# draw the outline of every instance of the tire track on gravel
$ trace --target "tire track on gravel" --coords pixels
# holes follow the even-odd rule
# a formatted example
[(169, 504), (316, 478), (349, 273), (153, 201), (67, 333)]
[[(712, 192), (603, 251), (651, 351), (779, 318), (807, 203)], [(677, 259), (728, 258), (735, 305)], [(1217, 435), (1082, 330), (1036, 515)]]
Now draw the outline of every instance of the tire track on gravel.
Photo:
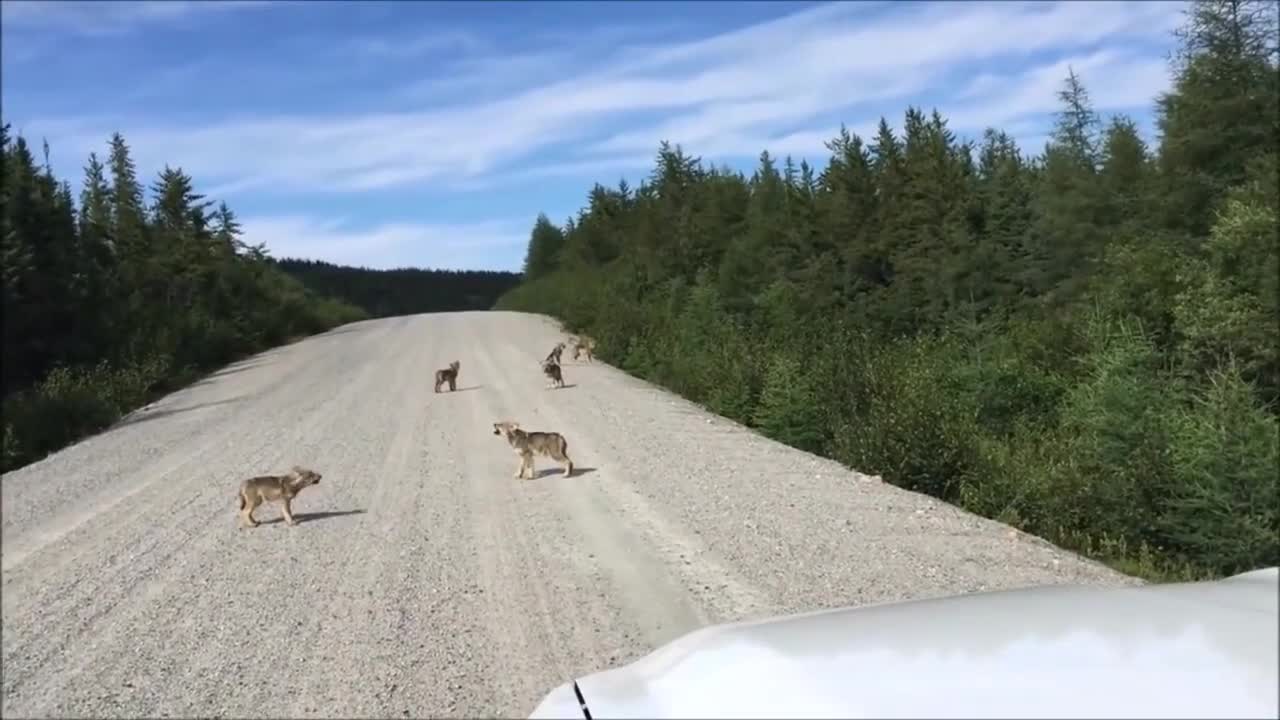
[[(330, 618), (339, 629), (325, 633), (318, 623), (315, 629), (325, 642), (312, 654), (315, 671), (308, 673), (292, 709), (293, 716), (320, 714), (336, 717), (386, 717), (392, 714), (390, 702), (395, 689), (407, 682), (401, 663), (403, 656), (397, 619), (413, 612), (421, 587), (406, 583), (405, 566), (418, 558), (407, 550), (417, 538), (416, 503), (409, 500), (423, 493), (421, 478), (430, 471), (434, 457), (423, 449), (434, 400), (424, 381), (423, 345), (414, 331), (405, 335), (412, 340), (396, 348), (378, 382), (390, 391), (376, 424), (364, 430), (377, 438), (391, 438), (385, 450), (374, 455), (382, 460), (362, 474), (368, 496), (364, 506), (376, 520), (362, 524), (360, 537), (351, 539), (344, 564), (348, 569), (341, 586), (332, 590), (347, 612)], [(348, 666), (323, 661), (326, 655), (339, 648), (378, 670), (353, 688)]]
[[(657, 645), (721, 617), (746, 617), (773, 605), (770, 599), (740, 578), (693, 536), (678, 529), (637, 491), (653, 473), (679, 472), (670, 468), (619, 463), (604, 467), (574, 483), (556, 478), (557, 499), (570, 507), (569, 514), (599, 553), (600, 564), (614, 586), (613, 596), (625, 599), (627, 614), (643, 628), (648, 642)], [(536, 420), (522, 423), (528, 429), (557, 429), (566, 435), (572, 456), (593, 458), (618, 457), (617, 453), (602, 455), (597, 448), (596, 434), (605, 435), (609, 425), (582, 422), (572, 411), (560, 409), (579, 387), (541, 391), (524, 383), (503, 386), (503, 394), (522, 399), (522, 405), (534, 407)], [(501, 347), (505, 367), (516, 367), (529, 350), (506, 342)], [(590, 384), (591, 377), (579, 378)]]
[(479, 549), (477, 574), (481, 585), (485, 633), (494, 650), (496, 663), (487, 682), (490, 698), (480, 706), (484, 715), (512, 716), (523, 711), (531, 693), (549, 677), (561, 677), (566, 665), (565, 636), (574, 634), (579, 619), (558, 612), (549, 592), (561, 595), (562, 587), (547, 588), (563, 575), (550, 569), (555, 563), (555, 551), (545, 539), (564, 534), (559, 510), (512, 476), (517, 460), (503, 439), (492, 435), (491, 425), (510, 407), (511, 398), (505, 391), (505, 372), (494, 364), (489, 347), (473, 341), (473, 363), (486, 382), (483, 400), (470, 405), (463, 431), (487, 442), (468, 452), (463, 462), (471, 490), (468, 501), (474, 536)]

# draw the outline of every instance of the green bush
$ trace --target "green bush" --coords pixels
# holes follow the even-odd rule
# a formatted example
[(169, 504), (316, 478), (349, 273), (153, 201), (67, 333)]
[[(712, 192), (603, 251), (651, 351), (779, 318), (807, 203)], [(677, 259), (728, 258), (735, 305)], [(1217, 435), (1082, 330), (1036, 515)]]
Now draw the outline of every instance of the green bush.
[(1184, 357), (1185, 368), (1192, 374), (1203, 374), (1230, 362), (1272, 402), (1280, 401), (1280, 346), (1276, 341), (1276, 330), (1280, 325), (1280, 246), (1275, 239), (1280, 222), (1276, 211), (1265, 205), (1232, 199), (1228, 201), (1206, 244), (1205, 258), (1188, 264), (1183, 279), (1185, 290), (1179, 294), (1173, 306), (1179, 345)]
[(1277, 487), (1277, 470), (1280, 466), (1280, 422), (1256, 401), (1251, 385), (1244, 381), (1238, 368), (1228, 367), (1215, 373), (1208, 385), (1199, 391), (1190, 405), (1179, 409), (1168, 418), (1170, 437), (1170, 482), (1158, 496), (1160, 512), (1155, 521), (1166, 544), (1176, 555), (1197, 566), (1231, 574), (1280, 563), (1280, 498)]
[(1023, 429), (1046, 427), (1054, 422), (1061, 401), (1070, 384), (1060, 373), (1038, 366), (1032, 358), (1032, 349), (1018, 346), (1009, 336), (994, 328), (992, 339), (966, 350), (949, 374), (949, 385), (969, 396), (976, 409), (975, 420), (984, 433), (1006, 438)]
[(169, 376), (169, 364), (165, 358), (150, 358), (121, 368), (114, 368), (105, 362), (89, 368), (58, 367), (33, 388), (11, 395), (3, 400), (3, 412), (6, 421), (4, 463), (6, 471), (40, 458), (86, 435), (105, 428), (133, 409), (145, 403), (151, 391)]
[(781, 351), (772, 353), (765, 376), (763, 388), (754, 415), (754, 425), (769, 437), (797, 448), (813, 452), (822, 451), (828, 434), (824, 425), (825, 414), (817, 394), (815, 379), (798, 356), (790, 352)]
[(870, 354), (859, 378), (865, 389), (865, 406), (836, 430), (832, 444), (835, 457), (845, 464), (880, 476), (896, 485), (946, 499), (955, 499), (964, 478), (981, 473), (980, 430), (977, 424), (977, 411), (968, 393), (953, 392), (955, 385), (947, 373), (962, 355), (954, 342), (922, 338), (888, 345)]
[(1094, 349), (1080, 360), (1085, 377), (1065, 395), (1055, 439), (1057, 462), (1045, 466), (1040, 472), (1049, 471), (1055, 521), (1062, 527), (1098, 535), (1104, 533), (1120, 535), (1132, 544), (1159, 541), (1154, 525), (1157, 499), (1168, 472), (1168, 447), (1167, 419), (1183, 400), (1181, 386), (1160, 370), (1158, 353), (1148, 338), (1131, 327), (1098, 319), (1086, 328)]

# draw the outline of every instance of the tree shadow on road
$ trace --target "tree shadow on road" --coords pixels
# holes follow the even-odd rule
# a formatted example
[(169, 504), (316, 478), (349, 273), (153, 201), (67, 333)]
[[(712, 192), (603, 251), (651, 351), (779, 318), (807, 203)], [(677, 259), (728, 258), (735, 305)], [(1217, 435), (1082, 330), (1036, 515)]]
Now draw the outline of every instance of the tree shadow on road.
[(237, 403), (248, 397), (243, 395), (222, 400), (168, 408), (137, 411), (118, 422), (114, 427), (121, 427), (163, 418), (182, 413), (205, 408)]
[(338, 335), (356, 332), (364, 332), (370, 329), (368, 326), (351, 325), (346, 325), (311, 337), (319, 339), (322, 338), (333, 337)]
[[(307, 513), (297, 512), (292, 515), (299, 525), (306, 523), (306, 522), (346, 516), (363, 514), (367, 511), (360, 509), (354, 510), (340, 511), (327, 511), (311, 512)], [(283, 523), (284, 519), (282, 515), (271, 518), (257, 521), (262, 525)]]
[(267, 358), (260, 357), (256, 357), (248, 360), (242, 361), (228, 365), (201, 378), (196, 384), (205, 384), (225, 377), (234, 374), (262, 367), (271, 364)]

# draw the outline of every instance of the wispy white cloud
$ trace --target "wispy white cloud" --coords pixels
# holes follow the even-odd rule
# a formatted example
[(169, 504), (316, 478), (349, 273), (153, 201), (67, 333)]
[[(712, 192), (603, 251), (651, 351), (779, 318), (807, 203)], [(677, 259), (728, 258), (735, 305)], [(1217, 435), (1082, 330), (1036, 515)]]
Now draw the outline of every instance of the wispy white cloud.
[(22, 30), (57, 31), (83, 35), (104, 35), (124, 32), (146, 24), (169, 22), (192, 15), (239, 10), (271, 4), (271, 0), (222, 0), (218, 1), (174, 0), (115, 0), (111, 1), (85, 0), (4, 0), (0, 5), (0, 18), (7, 31)]
[(550, 163), (533, 164), (527, 167), (476, 177), (454, 182), (452, 188), (458, 191), (471, 192), (491, 189), (506, 185), (525, 183), (530, 181), (572, 177), (576, 178), (591, 177), (604, 185), (610, 185), (629, 172), (651, 168), (654, 163), (656, 152), (631, 154), (599, 158)]
[(375, 36), (359, 36), (350, 38), (345, 44), (347, 51), (355, 56), (378, 60), (400, 60), (415, 59), (427, 54), (442, 51), (494, 51), (492, 44), (472, 33), (457, 28), (423, 34), (416, 34), (397, 37)]
[[(1170, 81), (1162, 50), (1185, 2), (1063, 2), (923, 3), (831, 3), (801, 10), (782, 18), (690, 41), (687, 30), (661, 21), (583, 34), (542, 30), (523, 35), (518, 47), (506, 46), (476, 28), (432, 28), (384, 34), (312, 39), (328, 63), (348, 63), (364, 72), (360, 111), (352, 111), (352, 80), (299, 61), (237, 70), (233, 59), (195, 57), (139, 79), (128, 98), (139, 110), (116, 106), (95, 117), (16, 117), (15, 126), (48, 137), (57, 155), (81, 160), (90, 150), (102, 154), (111, 131), (124, 132), (144, 176), (168, 164), (184, 167), (213, 198), (266, 190), (276, 202), (293, 193), (300, 203), (335, 193), (370, 195), (393, 190), (478, 192), (519, 185), (530, 187), (565, 178), (608, 183), (651, 167), (659, 141), (668, 140), (712, 163), (753, 158), (762, 150), (822, 164), (841, 122), (867, 139), (883, 113), (896, 127), (907, 104), (939, 109), (958, 133), (975, 137), (988, 125), (1009, 130), (1029, 152), (1039, 152), (1068, 67), (1076, 69), (1101, 112), (1145, 108)], [(333, 221), (301, 213), (260, 215), (243, 220), (250, 241), (267, 243), (274, 253), (373, 266), (513, 267), (524, 247), (531, 218), (497, 222), (361, 224), (351, 217)], [(55, 36), (118, 33), (147, 24), (178, 21), (229, 7), (218, 2), (3, 2), (7, 60), (13, 37)], [(198, 72), (243, 73), (244, 81), (287, 92), (286, 72), (308, 73), (308, 112), (266, 113), (228, 102), (224, 115), (194, 126), (152, 109), (181, 95)], [(316, 106), (316, 91), (334, 99), (330, 107)]]
[(459, 57), (446, 66), (443, 71), (410, 83), (399, 94), (409, 102), (425, 103), (457, 96), (464, 91), (489, 96), (496, 93), (516, 91), (523, 87), (572, 68), (574, 52), (564, 47), (503, 54), (472, 55)]
[[(494, 98), (417, 111), (331, 114), (228, 119), (201, 128), (171, 127), (138, 117), (111, 118), (109, 123), (86, 123), (72, 141), (100, 145), (103, 126), (121, 127), (146, 160), (179, 163), (198, 177), (242, 189), (269, 187), (277, 191), (356, 192), (411, 185), (475, 186), (493, 178), (538, 177), (536, 158), (559, 152), (546, 171), (575, 166), (593, 170), (648, 154), (664, 139), (680, 143), (693, 153), (715, 158), (750, 157), (767, 148), (779, 155), (784, 147), (815, 160), (824, 153), (819, 134), (834, 131), (839, 116), (851, 125), (874, 124), (881, 108), (933, 99), (955, 128), (973, 130), (1056, 108), (1056, 94), (1069, 62), (1084, 78), (1101, 110), (1144, 106), (1169, 82), (1161, 58), (1113, 49), (1136, 42), (1162, 40), (1178, 20), (1182, 2), (1069, 2), (1047, 3), (833, 3), (706, 39), (647, 47), (643, 54), (620, 49), (568, 74)], [(537, 76), (564, 69), (564, 56), (548, 48), (530, 51), (511, 72)], [(411, 53), (429, 45), (468, 45), (468, 37), (447, 32), (400, 47), (366, 43), (359, 46), (372, 53)], [(478, 55), (465, 58), (458, 76), (474, 80), (505, 69), (497, 55)], [(1017, 70), (973, 74), (979, 63), (1003, 65)]]
[(511, 258), (517, 258), (527, 243), (530, 222), (525, 219), (451, 224), (413, 223), (390, 223), (367, 227), (356, 227), (345, 219), (318, 219), (301, 215), (247, 217), (241, 221), (245, 242), (265, 243), (272, 255), (278, 257), (322, 258), (331, 262), (380, 269), (403, 267), (428, 267), (442, 269), (483, 269), (514, 270)]

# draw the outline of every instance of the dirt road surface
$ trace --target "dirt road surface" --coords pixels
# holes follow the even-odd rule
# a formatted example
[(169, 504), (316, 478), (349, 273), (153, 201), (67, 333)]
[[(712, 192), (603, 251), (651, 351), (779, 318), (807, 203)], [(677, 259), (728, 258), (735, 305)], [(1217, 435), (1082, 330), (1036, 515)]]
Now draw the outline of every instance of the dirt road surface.
[[(455, 313), (388, 319), (351, 325), (245, 360), (132, 415), (113, 429), (2, 478), (3, 715), (7, 717), (94, 716), (365, 717), (526, 716), (546, 691), (574, 676), (628, 661), (700, 625), (778, 613), (1039, 584), (1137, 582), (1010, 529), (772, 442), (606, 365), (565, 362), (566, 389), (549, 390), (537, 364), (561, 335), (548, 318), (514, 313)], [(316, 468), (325, 478), (293, 503), (298, 526), (282, 524), (277, 506), (259, 508), (260, 528), (237, 530), (236, 487), (244, 476), (284, 471), (294, 463)], [(517, 460), (491, 424), (509, 417), (527, 428), (563, 431), (579, 471), (568, 479), (540, 457), (535, 481), (513, 479)], [(432, 372), (455, 358), (462, 362), (458, 392), (432, 394)]]

